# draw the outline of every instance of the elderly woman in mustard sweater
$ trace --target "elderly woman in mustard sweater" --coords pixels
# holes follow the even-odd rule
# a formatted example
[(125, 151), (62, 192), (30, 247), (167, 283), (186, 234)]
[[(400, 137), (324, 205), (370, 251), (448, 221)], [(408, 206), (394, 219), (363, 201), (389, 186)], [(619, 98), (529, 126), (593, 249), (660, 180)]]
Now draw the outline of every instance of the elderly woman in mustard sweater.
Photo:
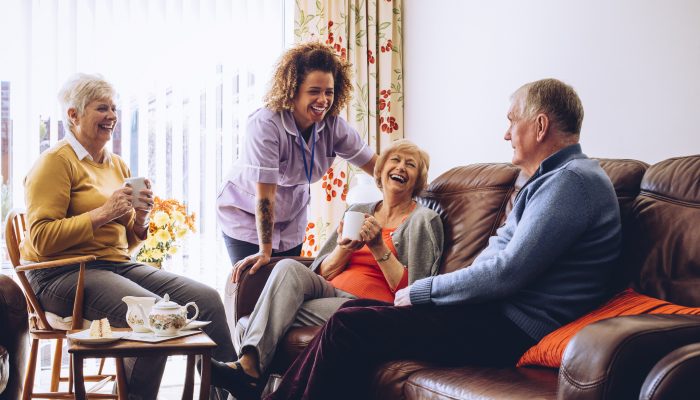
[[(191, 279), (131, 261), (131, 252), (147, 235), (148, 217), (153, 205), (150, 183), (138, 194), (143, 207), (133, 208), (131, 187), (124, 185), (124, 179), (130, 177), (130, 170), (121, 158), (106, 148), (117, 122), (114, 87), (99, 76), (79, 74), (68, 80), (58, 96), (65, 111), (64, 117), (69, 130), (65, 138), (42, 154), (25, 179), (25, 189), (29, 235), (20, 248), (22, 260), (30, 262), (48, 261), (86, 255), (95, 255), (97, 260), (88, 264), (85, 274), (84, 317), (89, 320), (108, 318), (111, 324), (118, 327), (126, 327), (127, 305), (121, 300), (125, 296), (144, 296), (160, 298), (167, 293), (173, 301), (183, 304), (192, 301), (196, 302), (200, 310), (200, 319), (213, 321), (204, 329), (218, 345), (213, 355), (226, 359), (232, 355), (233, 347), (220, 296), (214, 289)], [(71, 314), (78, 269), (77, 265), (60, 268), (31, 271), (27, 276), (44, 309), (55, 314), (66, 316)], [(125, 359), (126, 373), (131, 399), (156, 399), (164, 367), (165, 358), (145, 358)]]
[(212, 384), (224, 388), (240, 400), (259, 398), (263, 385), (261, 380), (273, 359), (278, 342), (291, 326), (322, 326), (342, 304), (351, 299), (361, 298), (378, 300), (393, 304), (395, 292), (414, 281), (437, 273), (443, 245), (442, 221), (436, 212), (417, 203), (415, 198), (426, 186), (429, 158), (426, 153), (408, 140), (398, 140), (380, 154), (374, 169), (374, 177), (383, 194), (383, 200), (375, 203), (353, 205), (349, 210), (365, 213), (359, 241), (342, 237), (342, 223), (326, 242), (310, 268), (292, 259), (282, 260), (275, 266), (245, 327), (237, 325), (235, 334), (241, 337), (239, 359), (234, 364), (212, 360)]

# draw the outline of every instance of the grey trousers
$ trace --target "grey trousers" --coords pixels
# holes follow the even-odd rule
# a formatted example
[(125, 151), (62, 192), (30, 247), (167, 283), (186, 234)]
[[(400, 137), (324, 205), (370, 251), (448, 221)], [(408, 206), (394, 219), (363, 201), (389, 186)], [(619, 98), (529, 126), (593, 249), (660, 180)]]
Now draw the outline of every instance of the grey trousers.
[(290, 327), (323, 325), (342, 304), (357, 297), (335, 288), (325, 279), (297, 261), (290, 259), (285, 259), (276, 264), (250, 316), (246, 327), (236, 328), (237, 334), (240, 334), (241, 352), (255, 350), (258, 354), (260, 371), (265, 373), (273, 359), (279, 341)]
[[(208, 320), (213, 322), (202, 329), (218, 344), (213, 353), (213, 357), (220, 360), (232, 361), (235, 354), (221, 299), (217, 291), (206, 285), (182, 276), (141, 264), (97, 261), (88, 264), (85, 275), (84, 300), (84, 317), (89, 320), (108, 318), (112, 326), (119, 327), (129, 327), (125, 319), (128, 306), (121, 300), (125, 296), (146, 296), (160, 298), (168, 293), (171, 300), (183, 305), (194, 300), (200, 311), (198, 320)], [(31, 285), (45, 310), (63, 316), (71, 316), (79, 266), (69, 266), (57, 269), (33, 271), (27, 275)], [(166, 361), (166, 357), (140, 357), (124, 359), (130, 400), (156, 400)]]

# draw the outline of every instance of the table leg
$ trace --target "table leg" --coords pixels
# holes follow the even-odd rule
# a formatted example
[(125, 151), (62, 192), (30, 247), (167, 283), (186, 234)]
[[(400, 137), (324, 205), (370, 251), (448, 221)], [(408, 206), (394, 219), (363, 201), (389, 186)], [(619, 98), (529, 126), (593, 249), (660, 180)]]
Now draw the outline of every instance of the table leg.
[(86, 400), (86, 395), (84, 383), (83, 366), (83, 358), (77, 354), (73, 354), (73, 373), (75, 389), (75, 400)]
[(128, 389), (126, 381), (126, 374), (124, 365), (122, 357), (115, 357), (116, 376), (117, 382), (116, 381), (117, 386), (118, 400), (128, 400)]
[(189, 354), (191, 355), (187, 355), (186, 375), (183, 389), (182, 400), (193, 400), (194, 379), (195, 355)]
[(211, 377), (211, 360), (210, 362), (211, 355), (209, 350), (203, 351), (202, 357), (201, 378), (200, 393), (199, 400), (207, 400), (209, 397)]

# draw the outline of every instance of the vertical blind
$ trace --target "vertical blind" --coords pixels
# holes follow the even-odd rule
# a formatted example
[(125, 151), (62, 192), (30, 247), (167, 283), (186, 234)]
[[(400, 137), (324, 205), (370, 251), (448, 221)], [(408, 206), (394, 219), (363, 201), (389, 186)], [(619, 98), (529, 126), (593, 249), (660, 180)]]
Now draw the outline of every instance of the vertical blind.
[(0, 10), (0, 80), (3, 84), (3, 103), (10, 107), (2, 116), (8, 122), (10, 140), (0, 141), (2, 159), (4, 183), (11, 193), (4, 201), (3, 208), (23, 206), (23, 178), (40, 153), (64, 137), (64, 128), (56, 94), (67, 77), (75, 72), (100, 73), (117, 88), (119, 123), (109, 147), (129, 164), (133, 175), (150, 177), (157, 196), (182, 200), (197, 217), (197, 233), (189, 235), (183, 250), (166, 262), (167, 268), (221, 289), (230, 265), (215, 218), (215, 199), (223, 178), (238, 155), (248, 114), (260, 106), (274, 63), (285, 47), (290, 27), (285, 18), (285, 0), (3, 0)]

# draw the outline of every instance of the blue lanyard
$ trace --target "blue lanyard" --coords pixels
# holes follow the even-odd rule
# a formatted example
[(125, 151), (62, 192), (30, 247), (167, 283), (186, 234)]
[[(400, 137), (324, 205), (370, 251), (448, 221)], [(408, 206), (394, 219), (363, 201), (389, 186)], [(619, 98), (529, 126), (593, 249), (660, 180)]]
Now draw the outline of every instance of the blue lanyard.
[(303, 144), (303, 139), (300, 131), (298, 135), (299, 141), (299, 145), (303, 158), (304, 168), (307, 180), (310, 186), (312, 177), (313, 170), (313, 166), (315, 155), (315, 145), (316, 139), (315, 141), (316, 131), (316, 124), (313, 124), (312, 134), (311, 139), (312, 143), (311, 148), (311, 158), (308, 167), (307, 166), (305, 151)]

